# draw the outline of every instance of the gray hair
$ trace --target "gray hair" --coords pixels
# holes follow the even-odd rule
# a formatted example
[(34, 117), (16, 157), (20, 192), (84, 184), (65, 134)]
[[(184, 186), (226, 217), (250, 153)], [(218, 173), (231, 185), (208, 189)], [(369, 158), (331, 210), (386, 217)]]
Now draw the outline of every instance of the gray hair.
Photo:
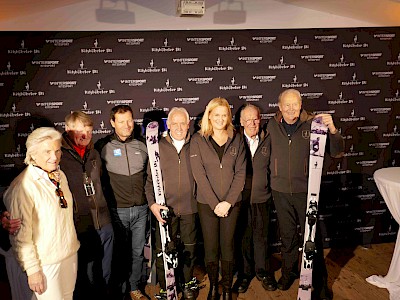
[(167, 122), (167, 124), (169, 124), (173, 115), (174, 114), (179, 112), (183, 113), (186, 117), (188, 122), (190, 121), (189, 113), (187, 111), (184, 107), (173, 107), (170, 111), (168, 115)]
[(281, 102), (282, 98), (288, 94), (294, 94), (298, 98), (300, 102), (302, 102), (302, 98), (300, 92), (298, 90), (294, 89), (286, 89), (288, 90), (284, 90), (279, 96), (278, 101), (279, 104)]
[(27, 165), (35, 163), (32, 157), (32, 153), (34, 156), (38, 151), (41, 144), (42, 143), (49, 140), (52, 141), (60, 141), (61, 144), (62, 134), (54, 128), (50, 127), (42, 127), (35, 129), (28, 137), (26, 143), (26, 156), (24, 162)]
[(257, 112), (259, 116), (261, 115), (261, 111), (259, 107), (253, 104), (249, 103), (248, 103), (244, 105), (240, 112), (240, 118), (242, 118), (243, 114), (243, 112), (247, 109), (252, 108), (257, 111)]

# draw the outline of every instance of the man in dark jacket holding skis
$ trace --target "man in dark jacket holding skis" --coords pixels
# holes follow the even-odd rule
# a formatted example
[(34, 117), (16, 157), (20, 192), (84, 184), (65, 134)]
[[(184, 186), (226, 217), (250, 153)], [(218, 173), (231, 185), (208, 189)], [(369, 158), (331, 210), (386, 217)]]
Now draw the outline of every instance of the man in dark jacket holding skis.
[(107, 202), (102, 190), (100, 177), (101, 171), (101, 161), (99, 153), (94, 149), (92, 138), (93, 122), (90, 116), (80, 111), (75, 111), (65, 117), (65, 131), (63, 135), (62, 146), (63, 157), (60, 166), (67, 176), (69, 186), (74, 198), (74, 223), (81, 246), (78, 252), (78, 273), (74, 299), (102, 298), (106, 297), (106, 290), (111, 274), (111, 266), (113, 251), (114, 234)]
[[(157, 204), (155, 200), (151, 170), (150, 166), (148, 166), (148, 174), (145, 189), (148, 202), (150, 208), (157, 221), (155, 236), (157, 252), (160, 253), (162, 250), (159, 223), (167, 223), (160, 215), (161, 210), (168, 209), (170, 213), (169, 224), (171, 238), (178, 249), (178, 268), (175, 273), (176, 282), (181, 285), (183, 293), (182, 299), (196, 299), (195, 283), (192, 279), (192, 274), (195, 257), (197, 238), (197, 204), (194, 194), (194, 180), (190, 164), (190, 156), (189, 143), (190, 139), (189, 126), (189, 115), (185, 108), (179, 107), (173, 107), (169, 113), (167, 121), (168, 130), (168, 135), (160, 140), (159, 145), (160, 162), (166, 205), (164, 206)], [(156, 258), (157, 278), (162, 290), (166, 290), (164, 274), (163, 258), (161, 256)]]
[[(271, 152), (270, 165), (272, 194), (278, 218), (282, 244), (281, 248), (282, 258), (282, 276), (278, 282), (278, 288), (282, 290), (289, 289), (298, 274), (299, 247), (302, 247), (302, 241), (298, 240), (297, 225), (301, 227), (301, 233), (304, 234), (306, 215), (308, 180), (308, 164), (310, 152), (310, 136), (311, 122), (315, 116), (302, 109), (302, 101), (300, 92), (294, 89), (287, 89), (280, 94), (278, 102), (279, 110), (274, 117), (268, 122), (267, 129), (271, 138)], [(323, 249), (319, 248), (314, 259), (313, 285), (314, 289), (313, 293), (314, 299), (332, 299), (327, 286), (327, 272), (323, 255)], [(344, 141), (333, 122), (332, 116), (328, 114), (320, 114), (322, 121), (329, 129), (328, 138), (329, 152), (332, 157), (342, 157), (344, 149)]]
[(271, 291), (275, 290), (277, 286), (270, 260), (271, 254), (268, 248), (268, 242), (269, 228), (272, 200), (270, 187), (268, 170), (270, 153), (270, 138), (268, 134), (260, 128), (260, 110), (256, 105), (248, 104), (242, 108), (240, 115), (240, 121), (242, 128), (241, 132), (245, 141), (246, 154), (247, 158), (246, 176), (241, 209), (236, 228), (237, 247), (236, 252), (237, 257), (236, 260), (238, 271), (238, 280), (236, 284), (239, 293), (245, 293), (254, 275), (261, 281), (265, 289)]

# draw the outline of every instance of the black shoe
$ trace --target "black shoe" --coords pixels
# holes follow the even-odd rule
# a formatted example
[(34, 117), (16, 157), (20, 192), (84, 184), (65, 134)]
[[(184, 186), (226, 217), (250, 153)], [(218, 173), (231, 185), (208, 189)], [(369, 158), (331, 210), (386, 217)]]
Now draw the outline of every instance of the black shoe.
[(332, 294), (328, 287), (325, 286), (321, 289), (319, 289), (317, 288), (312, 291), (312, 297), (310, 297), (314, 300), (332, 300)]
[(251, 280), (250, 280), (247, 278), (242, 278), (244, 279), (240, 280), (240, 284), (237, 289), (237, 292), (240, 293), (245, 293), (247, 290), (250, 284)]
[(264, 277), (262, 281), (262, 285), (265, 290), (269, 291), (273, 291), (277, 289), (277, 283), (273, 274), (266, 274), (268, 275)]
[(279, 279), (277, 284), (277, 288), (284, 291), (289, 289), (293, 283), (296, 278), (296, 274), (290, 272), (288, 276), (283, 276)]
[(261, 271), (257, 271), (256, 274), (256, 278), (260, 281), (261, 281), (266, 277), (269, 275), (265, 270), (259, 270)]

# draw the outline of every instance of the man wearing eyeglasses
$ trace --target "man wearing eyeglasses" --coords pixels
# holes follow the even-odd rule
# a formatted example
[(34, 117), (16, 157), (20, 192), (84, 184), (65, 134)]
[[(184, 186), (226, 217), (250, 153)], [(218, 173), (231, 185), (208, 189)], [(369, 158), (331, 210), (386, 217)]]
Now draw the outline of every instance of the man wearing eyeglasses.
[(75, 111), (65, 117), (65, 130), (62, 141), (62, 151), (63, 155), (60, 166), (67, 176), (69, 186), (74, 197), (74, 223), (81, 246), (78, 252), (78, 271), (74, 299), (86, 299), (100, 297), (104, 300), (109, 290), (108, 286), (110, 278), (113, 250), (114, 234), (107, 202), (102, 190), (100, 177), (102, 165), (100, 155), (94, 148), (92, 140), (93, 121), (90, 116), (80, 111)]
[(242, 132), (245, 142), (247, 159), (246, 178), (240, 215), (238, 219), (236, 236), (237, 240), (237, 244), (242, 246), (237, 248), (238, 283), (236, 285), (239, 293), (246, 292), (251, 281), (254, 276), (261, 281), (264, 288), (269, 291), (276, 290), (277, 285), (270, 262), (270, 251), (268, 251), (268, 237), (271, 206), (272, 202), (269, 181), (268, 168), (270, 153), (270, 137), (266, 132), (260, 129), (260, 110), (256, 105), (248, 104), (241, 110), (240, 117), (240, 122), (242, 127)]

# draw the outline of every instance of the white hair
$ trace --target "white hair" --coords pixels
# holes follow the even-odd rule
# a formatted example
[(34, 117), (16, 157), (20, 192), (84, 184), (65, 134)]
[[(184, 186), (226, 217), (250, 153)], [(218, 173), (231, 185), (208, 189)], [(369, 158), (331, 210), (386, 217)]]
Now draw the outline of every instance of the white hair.
[(34, 163), (34, 158), (33, 160), (32, 155), (35, 155), (38, 151), (41, 144), (42, 143), (49, 140), (52, 141), (61, 141), (62, 136), (61, 133), (54, 128), (50, 127), (42, 127), (35, 129), (28, 137), (26, 143), (26, 156), (24, 162), (26, 165)]

